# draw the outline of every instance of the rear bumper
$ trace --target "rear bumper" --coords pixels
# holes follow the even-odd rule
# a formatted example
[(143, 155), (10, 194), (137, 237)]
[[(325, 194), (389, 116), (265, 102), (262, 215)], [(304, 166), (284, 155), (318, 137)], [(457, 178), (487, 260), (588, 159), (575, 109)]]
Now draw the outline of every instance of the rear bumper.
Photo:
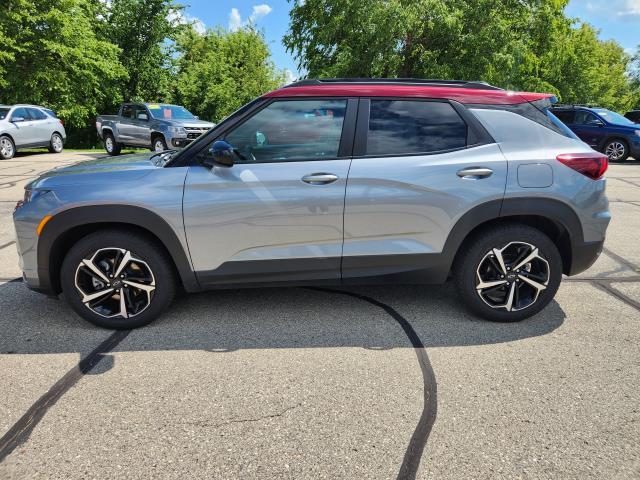
[(576, 275), (582, 273), (592, 266), (599, 257), (603, 249), (604, 242), (604, 241), (590, 242), (586, 242), (579, 245), (574, 245), (572, 251), (572, 259), (570, 272), (567, 274), (570, 276)]

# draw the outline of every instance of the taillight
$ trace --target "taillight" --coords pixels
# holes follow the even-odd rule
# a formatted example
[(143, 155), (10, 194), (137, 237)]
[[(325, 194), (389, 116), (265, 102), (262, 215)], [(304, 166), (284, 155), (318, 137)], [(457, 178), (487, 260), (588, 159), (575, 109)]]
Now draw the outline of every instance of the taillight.
[(596, 180), (602, 177), (608, 168), (608, 158), (606, 155), (596, 152), (587, 152), (585, 153), (571, 153), (561, 154), (556, 157), (558, 161), (578, 172), (592, 179)]
[(58, 118), (59, 123), (64, 126), (64, 121), (65, 120), (61, 119)]

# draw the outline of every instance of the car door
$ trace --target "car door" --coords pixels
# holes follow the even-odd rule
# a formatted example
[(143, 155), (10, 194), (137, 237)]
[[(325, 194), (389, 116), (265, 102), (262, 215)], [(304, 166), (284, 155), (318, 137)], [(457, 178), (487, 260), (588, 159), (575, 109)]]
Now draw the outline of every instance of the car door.
[(43, 112), (35, 108), (26, 108), (32, 120), (30, 129), (32, 133), (33, 142), (42, 145), (49, 145), (53, 131), (49, 116), (48, 116)]
[(583, 141), (593, 148), (599, 148), (604, 139), (605, 131), (604, 126), (605, 126), (604, 122), (591, 112), (584, 110), (577, 110), (574, 117), (573, 124), (571, 128), (576, 134)]
[(344, 198), (350, 159), (357, 100), (341, 99), (280, 99), (271, 102), (230, 130), (219, 135), (238, 151), (238, 162), (230, 168), (191, 166), (186, 177), (183, 209), (185, 229), (192, 261), (201, 284), (208, 286), (220, 283), (256, 283), (280, 281), (325, 280), (339, 282), (343, 237)]
[(386, 277), (387, 281), (424, 282), (445, 280), (431, 278), (433, 269), (441, 262), (444, 245), (456, 222), (474, 207), (483, 204), (492, 209), (491, 215), (498, 216), (506, 184), (507, 163), (501, 151), (474, 117), (460, 105), (452, 102), (411, 99), (374, 99), (360, 99), (355, 145), (346, 193), (342, 274), (345, 284), (362, 277)]
[(131, 145), (135, 143), (135, 133), (136, 127), (134, 123), (134, 117), (136, 109), (135, 105), (125, 104), (122, 109), (118, 124), (119, 142), (126, 145)]
[(27, 109), (24, 107), (18, 107), (13, 110), (10, 117), (10, 126), (8, 131), (14, 140), (17, 148), (31, 145), (35, 143), (35, 140), (33, 140), (32, 121)]
[(147, 147), (151, 146), (150, 117), (149, 113), (144, 105), (136, 105), (134, 111), (134, 117), (132, 121), (133, 128), (132, 137), (132, 144)]

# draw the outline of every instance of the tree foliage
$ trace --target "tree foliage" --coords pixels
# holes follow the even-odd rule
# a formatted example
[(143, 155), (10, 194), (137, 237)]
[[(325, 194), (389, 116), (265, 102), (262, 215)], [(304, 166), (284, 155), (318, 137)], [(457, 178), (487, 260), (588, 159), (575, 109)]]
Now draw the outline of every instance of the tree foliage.
[(300, 67), (313, 77), (409, 77), (482, 80), (507, 88), (557, 93), (563, 101), (598, 103), (611, 108), (623, 110), (635, 102), (634, 92), (625, 73), (631, 60), (617, 43), (600, 41), (594, 28), (565, 16), (564, 11), (568, 0), (388, 0), (307, 0), (295, 2), (290, 14), (290, 29), (284, 39), (285, 46), (296, 55)]
[(268, 47), (261, 33), (250, 26), (232, 32), (221, 30), (210, 30), (203, 35), (198, 34), (193, 28), (187, 30), (178, 38), (177, 45), (178, 58), (177, 63), (178, 71), (176, 81), (175, 100), (193, 112), (204, 118), (218, 121), (254, 98), (281, 85), (284, 80), (283, 74), (277, 70), (271, 60)]
[(171, 82), (173, 63), (173, 51), (171, 43), (184, 27), (179, 20), (184, 7), (169, 0), (112, 0), (107, 5), (106, 21), (103, 30), (107, 38), (120, 48), (119, 60), (128, 73), (128, 79), (120, 85), (124, 101), (138, 100), (143, 101), (167, 101), (171, 94)]
[(5, 103), (32, 103), (46, 105), (56, 110), (72, 127), (84, 125), (89, 117), (94, 116), (100, 107), (112, 99), (118, 99), (117, 83), (126, 77), (126, 72), (118, 60), (119, 48), (96, 35), (96, 25), (103, 6), (98, 0), (3, 0), (3, 12), (0, 16), (0, 70), (2, 74), (0, 100)]

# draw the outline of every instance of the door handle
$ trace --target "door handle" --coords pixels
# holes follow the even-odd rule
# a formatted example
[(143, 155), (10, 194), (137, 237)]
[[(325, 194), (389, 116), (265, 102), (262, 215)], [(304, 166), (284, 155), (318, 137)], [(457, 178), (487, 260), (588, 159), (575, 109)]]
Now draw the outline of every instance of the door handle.
[(314, 173), (307, 175), (303, 176), (301, 180), (306, 183), (312, 185), (320, 185), (329, 184), (334, 182), (339, 179), (337, 175), (326, 173)]
[(456, 173), (461, 178), (478, 179), (490, 177), (494, 171), (488, 168), (480, 167), (471, 167), (473, 168), (468, 168), (460, 170)]

